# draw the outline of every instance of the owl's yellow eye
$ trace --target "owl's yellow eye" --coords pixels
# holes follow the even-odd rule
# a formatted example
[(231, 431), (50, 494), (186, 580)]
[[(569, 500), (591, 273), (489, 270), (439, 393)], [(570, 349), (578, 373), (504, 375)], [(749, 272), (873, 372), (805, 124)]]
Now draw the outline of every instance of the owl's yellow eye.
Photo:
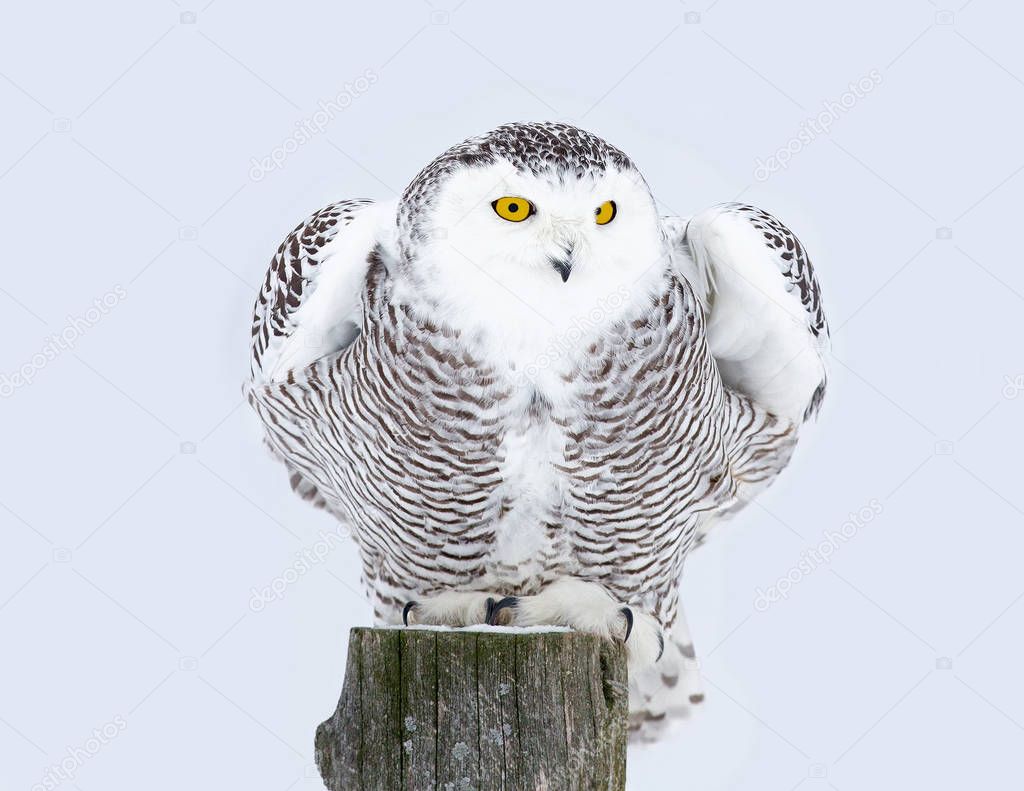
[(615, 218), (617, 210), (616, 205), (614, 201), (604, 201), (595, 211), (595, 220), (598, 225), (604, 225), (609, 223)]
[(493, 201), (491, 205), (498, 216), (510, 222), (521, 222), (526, 219), (535, 212), (534, 206), (526, 199), (519, 197), (506, 196)]

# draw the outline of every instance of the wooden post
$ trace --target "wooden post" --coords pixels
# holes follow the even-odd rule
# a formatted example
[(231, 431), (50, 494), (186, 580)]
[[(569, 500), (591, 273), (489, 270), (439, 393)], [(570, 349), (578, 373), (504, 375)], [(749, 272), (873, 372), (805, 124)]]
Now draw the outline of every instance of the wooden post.
[(628, 701), (625, 651), (622, 645), (591, 635), (566, 631), (536, 632), (353, 628), (343, 689), (335, 714), (318, 727), (315, 743), (317, 763), (327, 788), (337, 791), (624, 791)]

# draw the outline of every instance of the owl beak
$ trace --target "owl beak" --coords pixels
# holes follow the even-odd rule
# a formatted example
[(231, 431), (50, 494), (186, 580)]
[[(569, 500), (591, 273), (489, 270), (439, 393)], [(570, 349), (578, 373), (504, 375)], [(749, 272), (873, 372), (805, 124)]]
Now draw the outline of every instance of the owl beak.
[(561, 278), (563, 283), (567, 282), (571, 273), (571, 263), (565, 260), (560, 260), (552, 259), (551, 262), (552, 267), (557, 271)]
[(551, 257), (549, 261), (552, 267), (557, 271), (561, 278), (563, 283), (567, 282), (570, 276), (572, 269), (574, 248), (571, 241), (562, 245), (561, 255), (557, 257)]

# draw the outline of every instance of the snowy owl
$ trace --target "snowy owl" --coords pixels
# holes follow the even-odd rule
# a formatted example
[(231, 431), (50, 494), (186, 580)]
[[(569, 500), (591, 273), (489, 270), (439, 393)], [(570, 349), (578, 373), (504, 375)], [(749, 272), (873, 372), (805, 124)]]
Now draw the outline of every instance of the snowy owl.
[(396, 201), (345, 200), (326, 207), (298, 226), (276, 251), (255, 305), (248, 398), (265, 428), (268, 447), (286, 466), (294, 490), (348, 525), (360, 551), (364, 584), (380, 624), (561, 625), (625, 641), (630, 664), (632, 725), (655, 724), (703, 698), (677, 590), (686, 557), (717, 519), (740, 508), (785, 468), (804, 423), (817, 414), (825, 391), (827, 326), (811, 262), (797, 237), (769, 213), (741, 203), (716, 206), (687, 219), (660, 216), (646, 182), (629, 157), (597, 136), (563, 123), (512, 123), (459, 143), (425, 166)]

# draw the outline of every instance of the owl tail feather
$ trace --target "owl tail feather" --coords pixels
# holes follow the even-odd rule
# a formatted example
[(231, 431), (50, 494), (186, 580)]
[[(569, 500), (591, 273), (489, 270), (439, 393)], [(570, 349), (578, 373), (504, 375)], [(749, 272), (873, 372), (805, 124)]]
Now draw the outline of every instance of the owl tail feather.
[(652, 667), (634, 674), (630, 679), (630, 708), (629, 717), (630, 741), (636, 743), (653, 742), (663, 738), (675, 722), (689, 717), (704, 699), (703, 688), (693, 646), (687, 633), (681, 641), (678, 634), (673, 634), (666, 642), (664, 654), (659, 662)]

